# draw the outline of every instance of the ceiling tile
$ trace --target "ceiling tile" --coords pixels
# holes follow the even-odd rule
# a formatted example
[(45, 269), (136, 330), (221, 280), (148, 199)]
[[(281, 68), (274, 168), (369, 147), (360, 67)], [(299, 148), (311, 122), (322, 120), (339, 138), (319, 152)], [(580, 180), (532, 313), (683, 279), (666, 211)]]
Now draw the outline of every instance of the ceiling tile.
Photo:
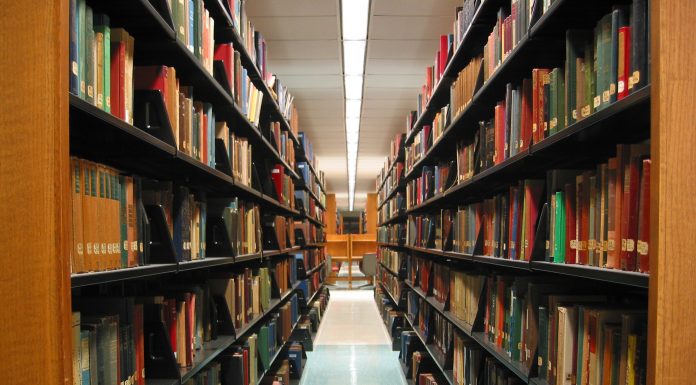
[(439, 39), (439, 35), (451, 33), (452, 25), (454, 18), (454, 11), (451, 16), (373, 16), (370, 21), (369, 35), (370, 39), (394, 39), (398, 40), (405, 39), (421, 39), (428, 38)]
[(425, 70), (427, 66), (431, 64), (429, 59), (368, 59), (366, 65), (366, 74), (394, 74), (421, 75), (425, 79)]
[(248, 16), (253, 20), (259, 17), (276, 16), (290, 17), (295, 16), (326, 16), (338, 14), (338, 1), (312, 0), (294, 0), (290, 1), (284, 0), (253, 0), (245, 3)]
[(398, 39), (382, 40), (370, 38), (368, 43), (367, 54), (367, 59), (423, 59), (434, 60), (438, 47), (439, 41), (435, 38), (418, 40)]
[(341, 89), (343, 84), (343, 79), (341, 75), (284, 75), (281, 80), (290, 90), (290, 92), (294, 94), (297, 89), (324, 89), (328, 88), (333, 89)]
[(417, 95), (419, 87), (389, 88), (391, 89), (379, 88), (375, 88), (365, 87), (363, 95), (363, 99), (367, 101), (374, 100), (379, 100), (383, 99), (388, 100), (411, 100), (414, 108), (417, 102)]
[(267, 40), (267, 47), (269, 59), (271, 62), (276, 59), (334, 59), (340, 62), (340, 54), (341, 46), (339, 40), (311, 40), (279, 41)]
[(371, 7), (371, 15), (429, 15), (450, 16), (454, 19), (456, 7), (461, 6), (463, 0), (373, 0)]
[(317, 75), (342, 74), (341, 66), (339, 61), (335, 59), (297, 59), (293, 60), (283, 59), (269, 59), (268, 67), (272, 73), (278, 74), (281, 79), (286, 75)]
[(365, 75), (365, 87), (376, 88), (389, 88), (420, 87), (424, 81), (424, 76), (418, 75)]
[(319, 100), (334, 99), (343, 100), (343, 88), (335, 88), (331, 89), (325, 88), (300, 88), (298, 89), (290, 89), (290, 91), (295, 97), (295, 99), (304, 99), (308, 101), (315, 100)]
[(257, 31), (260, 31), (264, 38), (269, 41), (304, 40), (334, 40), (339, 38), (339, 30), (336, 16), (324, 16), (302, 17), (254, 17), (253, 23)]

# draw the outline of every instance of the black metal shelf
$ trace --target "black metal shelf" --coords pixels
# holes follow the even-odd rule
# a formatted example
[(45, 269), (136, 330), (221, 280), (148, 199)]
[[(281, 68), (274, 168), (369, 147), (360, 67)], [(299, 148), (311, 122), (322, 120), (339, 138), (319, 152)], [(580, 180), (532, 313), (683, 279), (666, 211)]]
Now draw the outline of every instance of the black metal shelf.
[(276, 199), (269, 195), (261, 193), (261, 201), (267, 205), (273, 212), (285, 214), (291, 216), (295, 216), (299, 215), (299, 211), (293, 209), (277, 201)]
[(305, 213), (305, 214), (300, 213), (300, 214), (295, 216), (295, 219), (299, 219), (303, 220), (305, 219), (309, 221), (314, 225), (318, 227), (325, 227), (325, 225), (317, 219), (310, 216)]
[(595, 280), (647, 289), (649, 285), (649, 274), (627, 271), (603, 268), (583, 265), (565, 264), (540, 261), (531, 261), (530, 266), (533, 271), (557, 274), (562, 275)]
[(322, 282), (315, 292), (310, 297), (307, 301), (307, 304), (311, 304), (313, 302), (318, 298), (318, 294), (321, 292), (323, 287), (324, 287), (324, 283)]
[(394, 223), (398, 223), (403, 221), (407, 218), (407, 214), (397, 214), (399, 215), (395, 215), (388, 219), (378, 224), (377, 227), (380, 227), (388, 225)]
[(395, 299), (393, 295), (388, 289), (386, 285), (385, 285), (381, 282), (379, 282), (382, 287), (383, 291), (386, 293), (389, 298), (394, 304), (394, 305), (398, 307), (399, 302)]
[(439, 303), (435, 298), (431, 296), (427, 296), (419, 287), (415, 287), (409, 280), (405, 280), (406, 285), (414, 292), (422, 298), (432, 307), (441, 314), (451, 323), (461, 331), (468, 336), (471, 336), (472, 332), (472, 325), (468, 325), (463, 322), (456, 317), (451, 311), (445, 310), (445, 306), (443, 303)]
[(269, 257), (287, 254), (297, 251), (298, 251), (302, 248), (299, 246), (293, 246), (293, 247), (280, 250), (263, 250), (262, 254), (264, 258)]
[[(258, 378), (257, 385), (263, 383), (264, 378), (272, 369), (275, 362), (283, 351), (284, 351), (287, 346), (292, 340), (288, 339), (288, 340), (282, 343), (282, 345), (278, 346), (274, 356), (270, 359), (268, 368), (261, 373)], [(298, 313), (298, 319), (292, 327), (290, 332), (290, 336), (294, 332), (299, 323), (300, 317)]]
[(92, 285), (101, 284), (149, 277), (153, 276), (176, 273), (178, 269), (176, 262), (169, 264), (154, 264), (121, 269), (95, 272), (79, 273), (71, 275), (71, 287), (74, 288)]
[(325, 265), (325, 261), (322, 261), (321, 263), (316, 266), (312, 268), (307, 272), (306, 271), (306, 276), (308, 277), (310, 276), (321, 269)]
[(237, 338), (234, 336), (228, 336), (222, 335), (215, 339), (204, 344), (202, 349), (195, 355), (193, 365), (189, 368), (180, 368), (181, 383), (184, 383), (190, 379), (198, 373), (235, 342)]

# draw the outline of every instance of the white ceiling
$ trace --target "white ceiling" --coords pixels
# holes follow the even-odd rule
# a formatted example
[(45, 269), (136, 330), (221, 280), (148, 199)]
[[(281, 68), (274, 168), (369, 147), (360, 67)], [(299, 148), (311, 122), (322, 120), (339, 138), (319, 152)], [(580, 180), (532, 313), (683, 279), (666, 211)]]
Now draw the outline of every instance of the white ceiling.
[[(295, 96), (300, 118), (299, 130), (307, 132), (318, 160), (319, 168), (325, 172), (328, 192), (336, 193), (338, 208), (348, 208), (348, 193), (341, 51), (340, 0), (250, 0), (245, 2), (250, 20), (263, 35), (267, 43), (268, 68), (277, 75)], [(390, 139), (397, 133), (404, 132), (407, 112), (416, 108), (417, 95), (425, 79), (425, 67), (433, 64), (440, 34), (451, 33), (456, 8), (463, 0), (371, 0), (363, 101), (355, 194), (355, 208), (364, 207), (365, 194), (375, 190), (375, 179), (389, 152)]]

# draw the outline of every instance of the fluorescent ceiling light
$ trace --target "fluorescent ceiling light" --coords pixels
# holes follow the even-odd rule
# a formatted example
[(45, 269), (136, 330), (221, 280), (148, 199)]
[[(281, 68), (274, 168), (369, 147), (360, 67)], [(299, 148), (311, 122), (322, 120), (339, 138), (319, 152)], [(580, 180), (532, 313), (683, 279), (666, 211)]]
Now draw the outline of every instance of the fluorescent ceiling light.
[(345, 75), (362, 75), (364, 71), (366, 40), (361, 40), (359, 41), (343, 41), (343, 62), (344, 66), (343, 70)]
[(354, 99), (350, 100), (346, 100), (346, 106), (345, 104), (346, 114), (346, 119), (355, 119), (359, 120), (361, 112), (361, 99)]
[(342, 0), (342, 35), (343, 40), (365, 40), (367, 36), (369, 4), (369, 0)]
[(350, 76), (344, 76), (345, 96), (347, 100), (356, 99), (362, 99), (363, 75), (350, 75)]

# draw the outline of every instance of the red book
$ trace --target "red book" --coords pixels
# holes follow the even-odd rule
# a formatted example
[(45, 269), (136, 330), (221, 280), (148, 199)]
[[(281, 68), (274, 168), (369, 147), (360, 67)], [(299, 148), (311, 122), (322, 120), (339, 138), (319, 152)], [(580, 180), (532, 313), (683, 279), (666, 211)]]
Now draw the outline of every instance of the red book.
[(516, 254), (516, 248), (518, 243), (518, 239), (515, 235), (520, 234), (513, 231), (513, 227), (517, 224), (514, 220), (514, 215), (518, 207), (515, 204), (518, 191), (518, 186), (510, 186), (509, 201), (508, 226), (509, 231), (508, 244), (508, 259), (517, 259)]
[(532, 101), (533, 97), (533, 87), (531, 79), (523, 79), (522, 86), (521, 114), (520, 127), (520, 138), (519, 151), (521, 152), (527, 149), (531, 145), (532, 135), (532, 127), (533, 123), (532, 119), (533, 109)]
[(244, 347), (243, 351), (243, 355), (244, 385), (250, 385), (249, 382), (250, 373), (249, 356), (249, 349)]
[(539, 206), (545, 183), (543, 180), (527, 180), (524, 182), (525, 196), (525, 209), (526, 217), (524, 220), (525, 227), (524, 252), (524, 260), (530, 261), (536, 233), (536, 222), (539, 211)]
[(136, 352), (135, 351), (136, 358), (135, 379), (137, 383), (144, 383), (140, 380), (145, 378), (144, 334), (144, 313), (143, 304), (134, 304), (134, 322), (133, 329)]
[(649, 273), (649, 267), (650, 252), (649, 248), (650, 228), (650, 175), (651, 159), (645, 159), (642, 161), (640, 197), (639, 202), (638, 227), (637, 251), (638, 257), (638, 271), (644, 273)]
[(193, 365), (193, 357), (195, 350), (194, 344), (195, 326), (195, 293), (184, 293), (185, 303), (185, 322), (186, 326), (185, 337), (186, 361), (186, 365)]
[(492, 328), (492, 321), (490, 318), (491, 314), (490, 310), (491, 308), (493, 277), (489, 276), (485, 279), (487, 280), (486, 285), (486, 298), (487, 306), (485, 306), (484, 325), (484, 330), (486, 335), (490, 335)]
[(618, 33), (619, 42), (618, 43), (618, 69), (617, 73), (618, 79), (618, 91), (617, 100), (620, 100), (629, 95), (629, 78), (631, 70), (631, 27), (625, 26), (627, 27), (620, 27)]
[(495, 122), (494, 129), (495, 143), (495, 147), (494, 164), (499, 164), (504, 160), (505, 148), (505, 105), (504, 101), (500, 101), (495, 107)]
[(577, 247), (578, 252), (577, 253), (578, 264), (587, 265), (588, 263), (588, 251), (589, 235), (590, 231), (589, 226), (590, 200), (590, 180), (591, 172), (588, 171), (579, 176), (581, 180), (579, 187), (578, 205), (577, 209), (579, 217), (577, 219), (579, 225), (577, 231), (578, 236)]
[(224, 69), (227, 79), (228, 84), (230, 91), (234, 90), (234, 69), (235, 65), (234, 56), (234, 49), (232, 43), (226, 43), (222, 44), (216, 44), (214, 52), (214, 60), (218, 60), (223, 62)]
[(621, 269), (629, 271), (635, 271), (637, 262), (636, 240), (638, 237), (638, 210), (640, 182), (640, 168), (642, 165), (642, 159), (649, 150), (646, 146), (638, 145), (632, 145), (630, 151), (630, 161), (625, 164), (624, 171), (624, 192), (622, 204), (622, 232), (620, 262)]
[(443, 75), (448, 62), (448, 35), (440, 35), (439, 61), (438, 78), (441, 78)]
[(163, 311), (165, 319), (165, 322), (168, 332), (172, 349), (175, 356), (177, 355), (177, 306), (176, 299), (168, 298), (165, 302)]
[(577, 247), (576, 230), (576, 185), (573, 183), (569, 183), (564, 186), (564, 195), (565, 203), (561, 202), (557, 202), (556, 204), (565, 204), (566, 222), (566, 239), (565, 264), (573, 264), (577, 263), (576, 252)]
[(505, 318), (504, 304), (505, 294), (506, 287), (505, 282), (500, 276), (497, 280), (496, 299), (496, 309), (495, 313), (496, 317), (496, 333), (495, 337), (496, 345), (502, 348), (503, 339), (503, 335), (505, 330), (504, 326)]
[(111, 109), (111, 113), (122, 120), (126, 120), (125, 101), (125, 87), (126, 49), (127, 42), (119, 40), (119, 29), (113, 29), (111, 33), (112, 39), (110, 50), (110, 56), (111, 60), (110, 67), (111, 85), (110, 89)]
[(277, 164), (271, 171), (271, 176), (275, 189), (277, 195), (277, 199), (279, 202), (283, 202), (283, 186), (284, 166)]

